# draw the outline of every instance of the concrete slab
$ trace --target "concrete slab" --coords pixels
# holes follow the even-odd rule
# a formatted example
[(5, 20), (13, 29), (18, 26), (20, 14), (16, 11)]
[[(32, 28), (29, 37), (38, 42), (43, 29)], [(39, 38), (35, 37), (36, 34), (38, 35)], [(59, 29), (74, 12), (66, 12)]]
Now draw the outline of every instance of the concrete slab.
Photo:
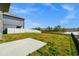
[(28, 54), (33, 52), (41, 48), (47, 44), (45, 43), (31, 38), (27, 38), (25, 39), (19, 40), (11, 42), (5, 43), (0, 44), (0, 56), (24, 56), (28, 55)]

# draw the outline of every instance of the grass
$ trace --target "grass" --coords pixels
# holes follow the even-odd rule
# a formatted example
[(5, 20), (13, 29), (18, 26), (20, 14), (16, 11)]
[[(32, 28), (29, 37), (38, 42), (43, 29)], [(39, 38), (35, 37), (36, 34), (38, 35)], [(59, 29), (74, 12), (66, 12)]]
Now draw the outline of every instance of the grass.
[(30, 37), (35, 39), (38, 40), (42, 41), (47, 43), (47, 45), (40, 49), (36, 51), (31, 54), (28, 55), (31, 56), (29, 55), (34, 56), (76, 56), (77, 54), (75, 47), (72, 41), (71, 36), (67, 35), (54, 34), (50, 34), (42, 33), (43, 34), (35, 33), (21, 33), (19, 34), (5, 34), (4, 33), (3, 38), (1, 41), (0, 39), (0, 43), (8, 42), (18, 40), (25, 38), (29, 38)]

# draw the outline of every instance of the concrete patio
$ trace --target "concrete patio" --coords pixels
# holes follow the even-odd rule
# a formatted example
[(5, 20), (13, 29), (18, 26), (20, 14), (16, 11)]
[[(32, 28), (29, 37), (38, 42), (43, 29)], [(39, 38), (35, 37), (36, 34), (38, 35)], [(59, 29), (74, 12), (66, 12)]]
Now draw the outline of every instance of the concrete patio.
[(31, 38), (27, 38), (25, 39), (19, 40), (5, 43), (0, 44), (0, 56), (24, 56), (28, 55), (33, 52), (41, 48), (47, 44), (45, 43)]

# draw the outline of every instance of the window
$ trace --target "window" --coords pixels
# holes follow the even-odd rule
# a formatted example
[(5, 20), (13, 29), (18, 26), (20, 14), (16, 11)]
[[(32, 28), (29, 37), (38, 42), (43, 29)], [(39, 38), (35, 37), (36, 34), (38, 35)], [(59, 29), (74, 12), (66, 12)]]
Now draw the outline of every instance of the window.
[(18, 26), (15, 28), (21, 28), (23, 26)]

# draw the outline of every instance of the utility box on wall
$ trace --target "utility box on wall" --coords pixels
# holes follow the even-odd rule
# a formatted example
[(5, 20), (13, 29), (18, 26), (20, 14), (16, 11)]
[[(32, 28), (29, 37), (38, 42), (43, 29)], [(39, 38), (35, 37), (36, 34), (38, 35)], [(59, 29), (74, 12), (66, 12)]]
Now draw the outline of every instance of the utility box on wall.
[(0, 40), (2, 38), (3, 30), (3, 15), (1, 11), (0, 12)]

